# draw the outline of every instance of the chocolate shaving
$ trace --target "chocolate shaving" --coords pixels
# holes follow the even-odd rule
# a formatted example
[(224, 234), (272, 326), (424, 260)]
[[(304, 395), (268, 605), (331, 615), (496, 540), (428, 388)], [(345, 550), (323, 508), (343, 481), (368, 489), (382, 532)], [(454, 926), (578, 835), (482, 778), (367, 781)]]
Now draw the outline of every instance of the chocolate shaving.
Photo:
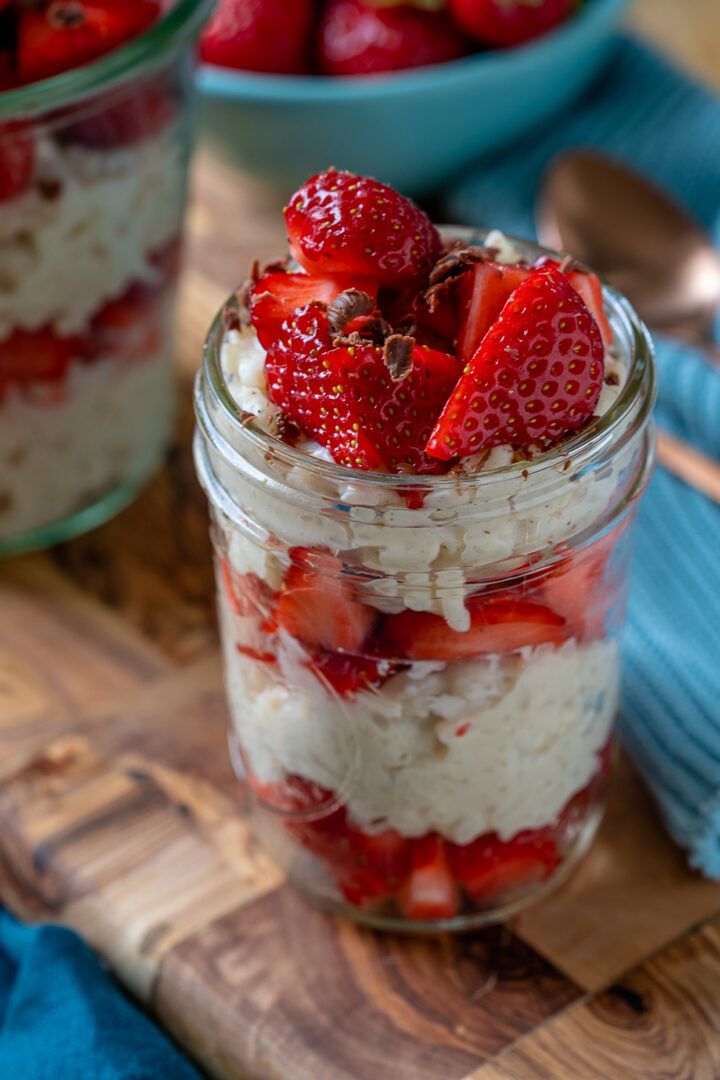
[(59, 179), (47, 177), (48, 178), (39, 178), (36, 182), (36, 188), (43, 199), (50, 202), (55, 201), (60, 195), (62, 191), (62, 183)]
[(447, 475), (454, 477), (460, 477), (476, 475), (480, 473), (484, 467), (491, 453), (491, 448), (484, 448), (478, 451), (469, 458), (462, 458), (449, 470)]
[(348, 289), (337, 296), (327, 308), (327, 315), (331, 330), (337, 335), (342, 335), (347, 325), (355, 319), (365, 315), (369, 315), (375, 308), (375, 301), (366, 293), (357, 289)]
[(59, 29), (68, 29), (83, 26), (87, 17), (82, 4), (76, 0), (64, 0), (63, 2), (52, 4), (48, 10), (48, 21), (52, 27)]
[(384, 360), (393, 382), (399, 382), (409, 374), (413, 366), (413, 354), (415, 343), (414, 338), (398, 334), (391, 334), (384, 343)]
[(604, 379), (605, 384), (609, 386), (617, 386), (621, 383), (618, 374), (615, 372), (608, 372)]
[(277, 415), (276, 420), (277, 437), (288, 445), (295, 446), (301, 437), (302, 433), (295, 423), (289, 420), (282, 412)]
[(489, 249), (477, 246), (469, 246), (465, 245), (452, 249), (447, 252), (436, 262), (429, 275), (428, 282), (431, 287), (463, 274), (468, 267), (491, 258)]
[(582, 269), (581, 265), (575, 257), (570, 255), (566, 255), (560, 264), (559, 269), (561, 273), (568, 274)]

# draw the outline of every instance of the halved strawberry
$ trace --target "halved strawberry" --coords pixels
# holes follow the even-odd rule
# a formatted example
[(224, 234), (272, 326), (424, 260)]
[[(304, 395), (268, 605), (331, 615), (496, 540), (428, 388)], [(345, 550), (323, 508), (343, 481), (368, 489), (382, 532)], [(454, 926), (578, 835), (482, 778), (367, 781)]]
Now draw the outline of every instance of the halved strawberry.
[(587, 548), (571, 555), (540, 580), (538, 594), (555, 612), (566, 618), (569, 633), (573, 633), (583, 641), (597, 640), (606, 636), (608, 615), (613, 607), (624, 598), (617, 582), (611, 574), (611, 559), (613, 551), (628, 524), (626, 520)]
[(435, 834), (428, 835), (412, 841), (410, 873), (400, 889), (397, 898), (402, 913), (407, 919), (420, 920), (451, 919), (458, 913), (460, 900), (459, 890), (449, 865), (445, 842)]
[(333, 350), (323, 358), (342, 373), (342, 393), (354, 403), (354, 412), (363, 419), (361, 431), (374, 445), (385, 467), (392, 472), (410, 472), (416, 475), (444, 471), (444, 467), (425, 453), (425, 445), (435, 422), (460, 376), (460, 366), (454, 356), (434, 350), (425, 345), (412, 347), (410, 371), (398, 381), (393, 381), (381, 348), (370, 345)]
[(327, 552), (294, 549), (291, 555), (294, 561), (288, 570), (273, 611), (266, 625), (267, 631), (282, 628), (306, 644), (333, 651), (358, 653), (371, 632), (377, 617), (376, 611), (354, 599), (352, 588), (342, 576), (342, 562)]
[(45, 6), (23, 6), (19, 13), (17, 51), (18, 72), (21, 81), (27, 83), (53, 76), (88, 63), (111, 51), (142, 32), (157, 18), (161, 11), (161, 5), (154, 0), (83, 0), (53, 0)]
[(322, 274), (362, 275), (395, 289), (420, 284), (442, 249), (440, 236), (424, 212), (390, 187), (375, 180), (346, 172), (332, 170), (312, 177), (291, 198), (285, 212), (291, 254), (310, 273)]
[(379, 689), (385, 681), (398, 671), (401, 666), (386, 658), (372, 656), (374, 648), (380, 653), (379, 643), (371, 643), (364, 648), (363, 655), (358, 655), (321, 651), (314, 656), (310, 666), (331, 685), (334, 690), (343, 697), (353, 697), (360, 691)]
[(16, 86), (16, 82), (15, 65), (13, 55), (10, 49), (0, 49), (0, 91), (11, 89)]
[(331, 860), (334, 865), (336, 880), (344, 896), (350, 903), (363, 908), (375, 907), (380, 902), (388, 900), (394, 895), (410, 869), (410, 843), (391, 828), (371, 836), (349, 825), (344, 845), (338, 845)]
[(568, 279), (579, 294), (599, 327), (605, 348), (608, 349), (613, 345), (614, 335), (605, 311), (601, 282), (597, 276), (591, 272), (575, 270), (567, 274)]
[(487, 333), (499, 316), (505, 304), (513, 292), (529, 275), (531, 271), (525, 267), (501, 264), (488, 260), (474, 264), (464, 275), (458, 287), (458, 303), (460, 322), (457, 350), (460, 359), (465, 365), (469, 362)]
[(176, 114), (177, 107), (169, 90), (152, 85), (138, 90), (116, 102), (108, 104), (98, 101), (95, 111), (83, 119), (64, 127), (60, 135), (63, 142), (80, 144), (95, 149), (108, 149), (133, 145), (143, 140), (157, 135), (169, 124)]
[(6, 339), (0, 343), (0, 393), (11, 384), (25, 385), (38, 382), (52, 382), (62, 380), (73, 359), (82, 358), (85, 354), (86, 348), (84, 340), (78, 336), (61, 338), (48, 329), (36, 331), (16, 330)]
[(20, 122), (11, 121), (0, 125), (0, 202), (7, 201), (20, 195), (29, 187), (33, 177), (35, 161), (35, 141), (27, 126)]
[(555, 266), (543, 266), (533, 271), (515, 290), (464, 371), (427, 444), (427, 453), (442, 459), (469, 455), (481, 448), (507, 444), (521, 446), (553, 441), (581, 427), (592, 415), (603, 383), (604, 351), (600, 330), (577, 292)]
[(276, 594), (267, 582), (254, 573), (240, 574), (232, 568), (226, 558), (220, 556), (220, 566), (225, 593), (232, 611), (236, 615), (240, 617), (254, 616), (267, 617), (273, 605)]
[(544, 34), (569, 17), (578, 5), (578, 0), (448, 0), (450, 13), (462, 30), (470, 36), (483, 44), (498, 47), (508, 47), (520, 44)]
[(342, 292), (353, 286), (376, 298), (377, 284), (365, 279), (355, 281), (333, 276), (312, 276), (302, 273), (290, 273), (280, 270), (266, 273), (254, 286), (250, 294), (250, 310), (252, 322), (263, 348), (268, 349), (279, 336), (283, 322), (297, 310), (313, 302), (329, 304)]
[(448, 863), (455, 878), (473, 901), (480, 903), (506, 898), (511, 899), (513, 894), (546, 880), (562, 861), (550, 829), (525, 830), (508, 841), (501, 841), (496, 834), (486, 834), (467, 845), (447, 844)]
[(524, 647), (545, 644), (561, 645), (568, 637), (565, 619), (544, 605), (528, 601), (508, 599), (472, 603), (470, 629), (465, 632), (453, 631), (441, 616), (429, 613), (406, 610), (388, 617), (383, 630), (383, 637), (404, 656), (412, 660), (432, 660), (450, 662), (480, 655), (510, 652)]

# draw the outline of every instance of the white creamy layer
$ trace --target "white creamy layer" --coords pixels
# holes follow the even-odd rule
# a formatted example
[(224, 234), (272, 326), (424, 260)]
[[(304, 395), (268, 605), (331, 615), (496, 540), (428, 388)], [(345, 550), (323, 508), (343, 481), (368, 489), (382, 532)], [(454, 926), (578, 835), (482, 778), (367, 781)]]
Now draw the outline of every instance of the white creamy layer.
[(122, 358), (96, 361), (91, 365), (75, 364), (61, 386), (35, 387), (32, 397), (10, 392), (0, 404), (0, 538), (14, 536), (59, 521), (86, 507), (124, 482), (140, 482), (159, 458), (168, 436), (172, 410), (172, 393), (169, 349), (134, 364)]
[[(150, 254), (163, 248), (180, 230), (184, 203), (185, 168), (177, 127), (173, 123), (161, 134), (130, 148), (99, 151), (75, 145), (61, 147), (48, 137), (37, 139), (36, 184), (14, 200), (3, 204), (0, 220), (0, 342), (16, 328), (34, 330), (50, 323), (61, 336), (80, 331), (103, 303), (121, 295), (133, 281), (154, 282), (158, 274), (147, 259)], [(57, 187), (57, 195), (42, 195), (49, 185)]]
[(618, 703), (619, 657), (615, 641), (580, 645), (572, 640), (557, 650), (545, 647), (524, 650), (519, 655), (468, 660), (450, 665), (423, 663), (390, 679), (379, 692), (364, 692), (346, 703), (326, 691), (302, 663), (302, 647), (287, 637), (279, 649), (279, 669), (239, 655), (236, 642), (263, 648), (254, 620), (234, 617), (224, 597), (220, 601), (228, 689), (235, 730), (249, 769), (262, 783), (281, 781), (287, 773), (296, 773), (328, 789), (345, 794), (350, 820), (372, 832), (391, 827), (408, 838), (434, 830), (460, 845), (493, 830), (505, 841), (520, 831), (551, 824), (572, 796), (584, 788), (599, 767), (597, 755), (608, 739)]

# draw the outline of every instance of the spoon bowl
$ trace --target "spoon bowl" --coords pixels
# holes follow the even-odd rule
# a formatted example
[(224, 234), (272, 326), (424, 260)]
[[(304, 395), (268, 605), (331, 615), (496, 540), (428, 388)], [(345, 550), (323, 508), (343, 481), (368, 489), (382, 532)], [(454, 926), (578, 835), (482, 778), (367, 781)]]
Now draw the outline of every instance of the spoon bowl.
[(537, 225), (541, 244), (572, 254), (598, 272), (630, 299), (639, 314), (651, 327), (706, 342), (712, 341), (712, 328), (720, 301), (720, 257), (702, 227), (677, 203), (638, 174), (598, 153), (584, 150), (566, 153), (554, 161), (545, 176), (537, 208)]

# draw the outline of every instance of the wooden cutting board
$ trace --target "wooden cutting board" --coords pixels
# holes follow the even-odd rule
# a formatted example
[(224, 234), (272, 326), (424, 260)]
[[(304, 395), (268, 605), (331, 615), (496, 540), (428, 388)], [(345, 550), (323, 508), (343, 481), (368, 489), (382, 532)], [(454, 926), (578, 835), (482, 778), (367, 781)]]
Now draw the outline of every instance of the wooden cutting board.
[(225, 1080), (515, 1080), (717, 1080), (720, 1074), (720, 888), (688, 872), (626, 759), (615, 772), (608, 815), (588, 860), (560, 893), (502, 927), (451, 939), (415, 940), (371, 933), (316, 912), (295, 895), (248, 831), (243, 795), (230, 770), (225, 741), (226, 710), (221, 682), (206, 513), (190, 460), (190, 376), (197, 366), (202, 335), (214, 309), (254, 255), (270, 257), (283, 247), (278, 199), (200, 155), (190, 218), (190, 260), (183, 283), (178, 348), (183, 391), (177, 442), (167, 466), (136, 504), (107, 526), (51, 553), (15, 560), (0, 566), (0, 898), (25, 918), (57, 921), (77, 929), (208, 1073)]

